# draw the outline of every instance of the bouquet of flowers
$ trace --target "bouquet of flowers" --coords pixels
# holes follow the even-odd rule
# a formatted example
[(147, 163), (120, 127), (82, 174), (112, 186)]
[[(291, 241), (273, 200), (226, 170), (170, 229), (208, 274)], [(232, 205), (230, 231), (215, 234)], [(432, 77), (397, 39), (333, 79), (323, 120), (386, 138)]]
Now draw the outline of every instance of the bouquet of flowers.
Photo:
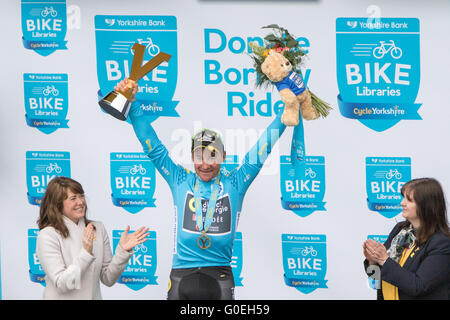
[[(249, 44), (252, 49), (253, 55), (251, 55), (257, 75), (257, 79), (256, 86), (259, 87), (263, 86), (267, 88), (269, 85), (273, 85), (272, 81), (263, 72), (261, 67), (269, 53), (271, 49), (282, 54), (291, 64), (293, 68), (296, 72), (301, 74), (300, 67), (302, 60), (306, 55), (304, 50), (299, 45), (298, 41), (285, 29), (275, 24), (272, 24), (261, 28), (269, 28), (273, 29), (273, 33), (267, 35), (264, 39), (264, 46), (262, 47), (256, 42), (252, 42)], [(331, 107), (328, 103), (322, 100), (310, 91), (312, 104), (320, 116), (325, 117), (329, 114)]]

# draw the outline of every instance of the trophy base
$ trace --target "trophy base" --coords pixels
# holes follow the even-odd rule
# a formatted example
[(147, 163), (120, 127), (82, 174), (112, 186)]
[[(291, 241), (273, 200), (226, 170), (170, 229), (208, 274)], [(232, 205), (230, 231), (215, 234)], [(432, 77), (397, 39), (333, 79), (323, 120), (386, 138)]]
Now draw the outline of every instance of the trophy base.
[(100, 107), (107, 113), (120, 120), (125, 121), (127, 117), (130, 107), (131, 102), (123, 95), (115, 91), (111, 91), (102, 99), (99, 102)]

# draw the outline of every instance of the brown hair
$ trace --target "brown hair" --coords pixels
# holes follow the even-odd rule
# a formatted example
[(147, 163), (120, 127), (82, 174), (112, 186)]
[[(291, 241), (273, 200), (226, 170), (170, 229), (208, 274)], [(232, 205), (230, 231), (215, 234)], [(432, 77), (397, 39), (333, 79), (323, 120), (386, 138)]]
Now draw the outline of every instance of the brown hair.
[[(48, 183), (40, 208), (40, 215), (37, 223), (40, 231), (47, 226), (51, 226), (61, 233), (61, 235), (65, 238), (69, 236), (69, 232), (63, 220), (63, 202), (68, 196), (68, 190), (75, 194), (84, 194), (84, 191), (80, 183), (68, 177), (59, 176), (54, 178)], [(86, 225), (90, 222), (85, 215), (85, 221)]]
[[(421, 178), (419, 179), (414, 179), (404, 184), (401, 190), (401, 194), (409, 200), (416, 202), (417, 213), (420, 223), (419, 227), (416, 231), (416, 241), (417, 245), (421, 245), (427, 241), (435, 232), (440, 232), (450, 237), (450, 230), (447, 218), (445, 197), (440, 183), (436, 179), (430, 178)], [(403, 227), (409, 226), (409, 222), (405, 220)]]

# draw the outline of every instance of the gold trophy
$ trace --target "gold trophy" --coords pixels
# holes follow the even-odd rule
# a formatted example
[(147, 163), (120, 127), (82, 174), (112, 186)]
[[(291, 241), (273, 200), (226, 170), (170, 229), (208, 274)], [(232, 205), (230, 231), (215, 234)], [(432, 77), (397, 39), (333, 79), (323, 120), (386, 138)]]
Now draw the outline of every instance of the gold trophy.
[[(118, 119), (125, 121), (127, 117), (130, 108), (132, 93), (132, 82), (129, 81), (127, 85), (128, 89), (124, 92), (112, 91), (102, 98), (99, 102), (100, 107), (106, 112)], [(146, 47), (143, 45), (135, 43), (132, 48), (134, 50), (134, 54), (129, 79), (136, 82), (152, 70), (158, 66), (164, 61), (168, 61), (172, 57), (168, 54), (163, 52), (158, 53), (155, 57), (142, 66), (142, 63)]]

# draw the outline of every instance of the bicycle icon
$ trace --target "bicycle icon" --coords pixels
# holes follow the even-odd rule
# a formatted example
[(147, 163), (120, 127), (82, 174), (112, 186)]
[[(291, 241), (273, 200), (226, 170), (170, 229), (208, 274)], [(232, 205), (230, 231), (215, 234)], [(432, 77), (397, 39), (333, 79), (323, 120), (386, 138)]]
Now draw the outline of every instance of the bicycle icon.
[(305, 171), (305, 177), (315, 178), (317, 174), (315, 174), (317, 173), (310, 168), (307, 168)]
[(43, 90), (43, 94), (46, 96), (50, 95), (51, 94), (55, 95), (53, 96), (58, 96), (59, 94), (59, 90), (56, 89), (54, 85), (50, 85), (52, 86), (48, 86)]
[(301, 252), (301, 254), (304, 256), (308, 256), (306, 255), (311, 254), (311, 256), (317, 256), (317, 252), (313, 247), (313, 246), (308, 247), (307, 245)]
[(41, 12), (41, 16), (43, 17), (47, 17), (49, 15), (52, 17), (56, 17), (58, 13), (57, 12), (52, 6), (50, 7), (45, 7)]
[(59, 164), (55, 163), (51, 163), (45, 168), (47, 169), (45, 169), (47, 173), (53, 173), (51, 172), (55, 171), (55, 173), (60, 174), (62, 172), (62, 168), (57, 165)]
[(141, 165), (143, 164), (138, 164), (140, 165), (135, 165), (132, 167), (131, 167), (130, 171), (129, 171), (131, 175), (136, 175), (134, 174), (140, 173), (142, 175), (146, 174), (146, 169)]
[(402, 174), (396, 169), (390, 169), (386, 174), (385, 178), (389, 180), (392, 179), (394, 177), (398, 180), (402, 178)]
[(373, 56), (378, 59), (380, 59), (390, 52), (390, 54), (394, 59), (398, 59), (402, 56), (402, 52), (401, 48), (397, 47), (392, 39), (390, 41), (386, 43), (385, 41), (380, 41), (380, 46), (374, 48), (373, 51)]
[(140, 252), (145, 253), (148, 251), (147, 247), (142, 243), (138, 245), (136, 245), (133, 249), (133, 251), (136, 253), (140, 251)]
[[(160, 53), (160, 49), (157, 45), (153, 43), (152, 39), (149, 37), (147, 37), (146, 40), (142, 39), (137, 39), (137, 41), (138, 43), (146, 46), (146, 49), (149, 54), (153, 57)], [(131, 52), (134, 56), (134, 51), (131, 47)]]

